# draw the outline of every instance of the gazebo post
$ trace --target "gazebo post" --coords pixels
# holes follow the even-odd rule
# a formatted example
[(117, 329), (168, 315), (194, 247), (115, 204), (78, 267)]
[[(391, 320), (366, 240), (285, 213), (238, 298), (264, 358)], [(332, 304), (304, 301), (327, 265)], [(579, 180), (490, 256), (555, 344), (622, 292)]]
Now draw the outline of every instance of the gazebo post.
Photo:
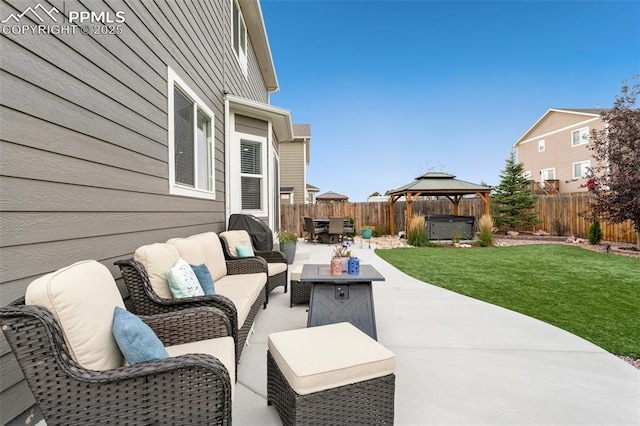
[(406, 196), (407, 208), (406, 215), (407, 213), (407, 219), (405, 225), (405, 235), (408, 235), (408, 229), (412, 215), (412, 194), (408, 192), (407, 192)]
[(389, 208), (390, 216), (389, 220), (390, 226), (390, 235), (394, 236), (395, 232), (395, 226), (394, 221), (395, 217), (394, 210), (394, 205), (396, 200), (393, 199), (393, 197), (389, 197), (389, 204), (390, 202)]

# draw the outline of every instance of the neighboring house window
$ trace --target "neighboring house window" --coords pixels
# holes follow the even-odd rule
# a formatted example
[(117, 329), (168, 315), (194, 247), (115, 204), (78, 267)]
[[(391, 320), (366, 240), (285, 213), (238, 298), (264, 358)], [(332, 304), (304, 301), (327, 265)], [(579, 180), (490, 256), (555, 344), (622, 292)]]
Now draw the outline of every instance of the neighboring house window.
[(170, 193), (209, 199), (215, 199), (214, 174), (213, 124), (214, 114), (196, 94), (181, 80), (173, 70), (169, 67), (168, 72), (169, 124), (169, 161)]
[(264, 166), (263, 162), (265, 157), (263, 153), (264, 143), (260, 142), (241, 139), (240, 143), (241, 173), (241, 206), (242, 210), (263, 210), (263, 200)]
[(313, 192), (309, 191), (307, 194), (307, 204), (314, 204), (315, 202), (315, 192)]
[(584, 178), (587, 176), (588, 170), (590, 166), (590, 161), (588, 160), (586, 161), (585, 161), (573, 163), (573, 178), (576, 179)]
[(545, 151), (545, 140), (540, 140), (538, 143), (538, 151), (541, 152)]
[(577, 146), (585, 144), (588, 142), (588, 135), (589, 131), (588, 127), (586, 127), (581, 129), (573, 131), (572, 134), (572, 146)]
[(523, 173), (523, 177), (527, 179), (531, 180), (532, 175), (531, 172), (532, 171), (524, 171)]
[(247, 75), (247, 31), (242, 13), (236, 0), (231, 0), (233, 9), (232, 18), (233, 49), (245, 76)]

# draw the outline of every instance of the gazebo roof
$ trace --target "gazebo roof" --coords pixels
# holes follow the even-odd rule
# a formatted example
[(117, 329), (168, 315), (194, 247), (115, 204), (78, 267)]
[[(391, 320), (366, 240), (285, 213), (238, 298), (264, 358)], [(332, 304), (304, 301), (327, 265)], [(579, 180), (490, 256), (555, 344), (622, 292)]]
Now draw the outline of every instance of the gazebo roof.
[(470, 194), (481, 192), (487, 192), (491, 190), (491, 186), (480, 185), (456, 179), (454, 175), (441, 172), (430, 172), (418, 177), (412, 182), (396, 189), (387, 192), (389, 196), (402, 195), (406, 193), (423, 193), (433, 195)]

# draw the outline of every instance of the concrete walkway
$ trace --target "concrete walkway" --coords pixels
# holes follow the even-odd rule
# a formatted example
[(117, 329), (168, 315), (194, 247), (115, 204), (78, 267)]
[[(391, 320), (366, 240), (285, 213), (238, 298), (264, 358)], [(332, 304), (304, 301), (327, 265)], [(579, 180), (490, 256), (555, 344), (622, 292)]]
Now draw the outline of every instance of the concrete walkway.
[[(640, 425), (640, 371), (589, 342), (543, 322), (418, 281), (404, 274), (381, 259), (366, 245), (362, 248), (356, 243), (354, 253), (365, 263), (374, 265), (386, 278), (386, 282), (374, 283), (374, 299), (376, 314), (378, 341), (394, 352), (397, 358), (395, 412), (395, 424), (400, 425)], [(242, 355), (236, 396), (233, 408), (234, 425), (280, 425), (280, 420), (274, 408), (266, 405), (266, 342), (269, 333), (306, 327), (307, 305), (289, 307), (289, 294), (280, 287), (271, 293), (268, 309), (259, 312), (255, 322), (255, 331)], [(294, 266), (305, 263), (329, 263), (332, 247), (301, 242)]]

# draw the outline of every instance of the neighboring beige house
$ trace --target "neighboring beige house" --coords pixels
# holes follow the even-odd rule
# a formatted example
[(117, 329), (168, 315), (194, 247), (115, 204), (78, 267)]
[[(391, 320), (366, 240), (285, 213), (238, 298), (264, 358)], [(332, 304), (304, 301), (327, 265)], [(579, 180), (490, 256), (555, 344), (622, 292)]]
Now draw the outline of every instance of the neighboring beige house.
[(312, 204), (316, 203), (316, 199), (317, 195), (320, 190), (319, 188), (307, 183), (306, 185), (307, 193), (307, 199), (306, 204)]
[[(315, 202), (315, 195), (318, 191), (318, 189), (307, 184), (306, 179), (306, 167), (310, 161), (311, 128), (309, 124), (293, 124), (293, 140), (280, 146), (280, 204), (305, 204), (310, 202)], [(308, 196), (311, 191), (311, 197)]]
[(589, 133), (594, 129), (602, 130), (605, 124), (599, 115), (606, 109), (567, 109), (551, 108), (513, 145), (517, 150), (517, 160), (523, 164), (525, 172), (532, 180), (534, 184), (534, 190), (538, 193), (566, 193), (586, 191), (585, 178), (588, 168), (594, 166), (596, 161), (588, 147)]

